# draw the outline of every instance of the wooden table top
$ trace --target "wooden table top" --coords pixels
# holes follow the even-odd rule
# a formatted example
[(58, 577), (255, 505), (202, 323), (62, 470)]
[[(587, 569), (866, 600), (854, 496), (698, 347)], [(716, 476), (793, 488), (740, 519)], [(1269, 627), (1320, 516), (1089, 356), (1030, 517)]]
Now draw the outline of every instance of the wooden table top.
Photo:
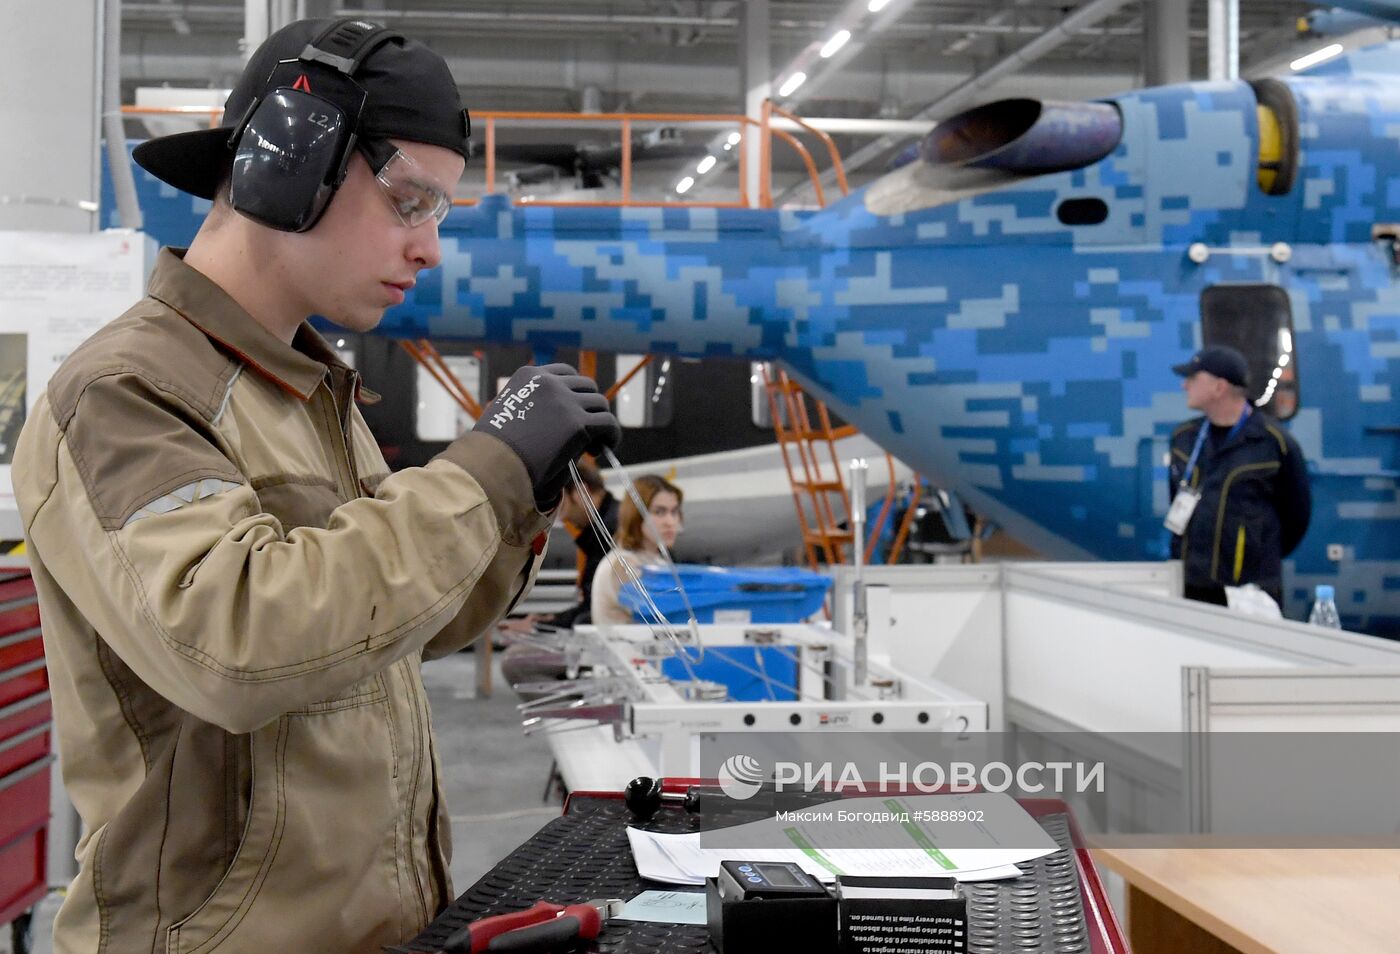
[(1246, 954), (1316, 954), (1321, 951), (1344, 951), (1350, 954), (1396, 954), (1400, 949), (1400, 849), (1314, 849), (1098, 848), (1092, 852), (1097, 862), (1168, 907)]

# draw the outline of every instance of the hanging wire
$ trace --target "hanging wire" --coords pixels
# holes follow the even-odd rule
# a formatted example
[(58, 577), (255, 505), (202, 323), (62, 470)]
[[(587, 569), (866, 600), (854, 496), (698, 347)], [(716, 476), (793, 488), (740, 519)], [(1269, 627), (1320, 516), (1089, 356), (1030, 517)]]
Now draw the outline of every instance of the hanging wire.
[(626, 470), (610, 448), (604, 447), (604, 454), (609, 463), (623, 478), (628, 495), (637, 509), (658, 548), (663, 564), (667, 568), (676, 584), (677, 590), (686, 611), (688, 625), (692, 637), (701, 650), (701, 654), (697, 661), (703, 658), (703, 647), (695, 614), (671, 555), (650, 513), (649, 507), (645, 504)]
[[(639, 611), (655, 639), (670, 641), (676, 654), (692, 683), (700, 681), (691, 663), (703, 660), (703, 646), (699, 638), (698, 624), (687, 600), (686, 606), (689, 613), (692, 632), (699, 654), (693, 661), (688, 653), (684, 642), (658, 607), (645, 586), (638, 571), (627, 557), (625, 551), (617, 545), (596, 507), (578, 471), (576, 463), (570, 462), (570, 471), (578, 497), (582, 501), (592, 529), (609, 551), (618, 553), (618, 561), (641, 595), (644, 605)], [(619, 470), (634, 501), (639, 499), (626, 470)], [(641, 512), (650, 523), (649, 513), (645, 506), (638, 506)], [(651, 523), (654, 535), (656, 525)], [(609, 451), (609, 458), (616, 459)]]
[[(664, 566), (670, 573), (687, 614), (687, 622), (691, 637), (699, 651), (693, 661), (697, 663), (706, 658), (698, 622), (676, 565), (646, 505), (629, 474), (611, 449), (604, 447), (604, 455), (610, 466), (622, 476), (625, 489), (657, 546)], [(727, 665), (762, 681), (771, 698), (776, 701), (773, 691), (774, 685), (797, 698), (801, 697), (800, 689), (769, 676), (765, 669), (749, 667), (731, 655), (720, 654), (716, 656)], [(681, 643), (668, 628), (667, 633), (676, 643), (678, 653), (685, 659)], [(647, 594), (647, 604), (661, 620), (665, 619)], [(647, 592), (641, 581), (634, 573), (633, 578), (638, 588)], [(694, 672), (687, 666), (687, 672)]]
[[(771, 647), (780, 655), (794, 663), (800, 671), (804, 669), (820, 677), (827, 688), (836, 687), (836, 681), (819, 665), (804, 661), (800, 652), (794, 651), (785, 646), (775, 645)], [(835, 650), (829, 650), (834, 654)]]
[[(694, 611), (674, 563), (649, 512), (626, 469), (611, 451), (605, 448), (605, 457), (621, 477), (626, 491), (651, 533), (666, 567), (670, 571), (687, 612), (689, 634), (697, 653), (693, 658), (687, 650), (689, 646), (677, 633), (673, 625), (655, 603), (638, 570), (626, 556), (626, 551), (619, 547), (603, 520), (574, 463), (570, 463), (571, 477), (592, 529), (608, 551), (616, 551), (625, 573), (639, 592), (644, 603), (638, 610), (655, 639), (669, 641), (692, 683), (700, 681), (692, 665), (705, 659), (705, 650)], [(715, 657), (733, 668), (760, 680), (771, 698), (776, 701), (774, 686), (799, 699), (805, 698), (798, 685), (785, 683), (768, 673), (761, 657), (755, 654), (760, 668), (750, 667), (731, 655), (719, 654)], [(772, 646), (774, 650), (794, 663), (799, 671), (804, 669), (818, 676), (827, 687), (836, 686), (836, 681), (822, 667), (804, 661), (801, 654), (783, 646)]]
[[(679, 635), (674, 626), (656, 604), (638, 571), (616, 543), (582, 482), (576, 464), (570, 462), (570, 472), (578, 495), (583, 504), (591, 527), (609, 551), (617, 551), (624, 571), (641, 595), (644, 605), (638, 611), (656, 639), (670, 641), (692, 684), (700, 681), (693, 664), (701, 663), (705, 657), (705, 649), (694, 610), (669, 550), (662, 539), (659, 530), (627, 471), (610, 449), (604, 448), (605, 458), (622, 478), (625, 489), (656, 543), (662, 562), (672, 577), (686, 611), (690, 645)], [(775, 686), (801, 699), (800, 689), (769, 676), (765, 669), (750, 667), (729, 655), (719, 654), (717, 658), (726, 664), (762, 681), (771, 698), (777, 699), (772, 690)], [(693, 656), (688, 650), (692, 644), (695, 651)]]
[[(648, 508), (644, 503), (627, 470), (612, 451), (602, 448), (610, 464), (622, 477), (627, 493), (654, 539), (683, 603), (696, 656), (690, 656), (689, 647), (657, 604), (624, 550), (618, 546), (578, 471), (578, 465), (571, 461), (567, 468), (588, 518), (588, 524), (610, 552), (617, 552), (617, 562), (622, 563), (623, 571), (636, 586), (644, 605), (637, 610), (653, 639), (669, 640), (690, 682), (701, 682), (692, 665), (704, 659), (704, 644), (700, 637), (700, 625), (675, 565)], [(722, 653), (718, 658), (737, 670), (762, 680), (770, 699), (776, 700), (773, 685), (801, 700), (802, 690), (772, 677), (765, 668), (754, 668)], [(809, 668), (832, 685), (832, 678), (814, 665), (803, 665), (800, 657), (778, 646), (777, 650), (797, 662), (799, 668)]]
[[(763, 674), (763, 683), (769, 697), (770, 701), (778, 701), (773, 690), (773, 680), (768, 676), (763, 656), (762, 647), (755, 645), (753, 649), (755, 663), (759, 669)], [(796, 693), (800, 698), (800, 692)]]

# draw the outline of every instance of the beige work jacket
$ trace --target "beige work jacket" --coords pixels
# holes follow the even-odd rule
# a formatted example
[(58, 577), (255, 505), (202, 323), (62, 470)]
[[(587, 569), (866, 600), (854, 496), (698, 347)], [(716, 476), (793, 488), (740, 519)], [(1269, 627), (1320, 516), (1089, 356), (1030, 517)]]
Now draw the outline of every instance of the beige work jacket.
[(501, 616), (532, 580), (550, 517), (537, 513), (526, 469), (504, 443), (468, 433), (427, 466), (391, 474), (356, 406), (360, 380), (308, 325), (290, 347), (262, 329), (217, 285), (166, 249), (153, 274), (148, 297), (89, 339), (59, 368), (22, 431), (12, 470), (40, 604), (63, 779), (83, 821), (78, 874), (56, 918), (57, 952), (373, 952), (411, 937), (451, 899), (449, 828), (420, 668), (423, 659), (454, 651)]

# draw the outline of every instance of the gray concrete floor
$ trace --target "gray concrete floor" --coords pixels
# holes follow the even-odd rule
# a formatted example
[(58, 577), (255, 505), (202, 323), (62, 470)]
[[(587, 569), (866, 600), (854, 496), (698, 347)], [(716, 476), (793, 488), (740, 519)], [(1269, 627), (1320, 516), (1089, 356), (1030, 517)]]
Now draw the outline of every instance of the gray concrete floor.
[(543, 799), (552, 759), (544, 739), (524, 736), (516, 706), (518, 699), (494, 666), (494, 692), (489, 699), (476, 699), (476, 653), (460, 653), (424, 666), (424, 679), (430, 700), (451, 819), (454, 847), (452, 870), (455, 889), (460, 895), (502, 858), (563, 810), (556, 792), (547, 804)]
[[(454, 847), (452, 872), (456, 893), (463, 893), (493, 865), (562, 810), (557, 792), (548, 803), (542, 799), (551, 765), (550, 749), (542, 739), (525, 737), (521, 731), (515, 696), (495, 667), (494, 694), (488, 699), (476, 698), (476, 653), (462, 653), (424, 665), (424, 679), (431, 705), (451, 818)], [(55, 892), (35, 909), (34, 954), (52, 954), (52, 921), (59, 902)], [(0, 930), (0, 954), (12, 954), (10, 929)]]

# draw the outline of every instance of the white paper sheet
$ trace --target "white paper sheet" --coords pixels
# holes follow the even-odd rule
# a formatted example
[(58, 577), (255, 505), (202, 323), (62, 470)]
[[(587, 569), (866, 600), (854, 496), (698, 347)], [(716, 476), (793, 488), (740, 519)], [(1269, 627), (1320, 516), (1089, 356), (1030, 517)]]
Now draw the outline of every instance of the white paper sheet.
[[(1016, 865), (1056, 851), (1059, 845), (1008, 795), (992, 793), (842, 799), (805, 811), (785, 814), (725, 830), (723, 837), (707, 832), (703, 847), (701, 834), (661, 834), (629, 828), (628, 835), (641, 876), (664, 883), (697, 884), (717, 875), (721, 860), (789, 861), (821, 880), (832, 882), (838, 874), (881, 877), (912, 876), (952, 876), (964, 881), (991, 880), (1020, 876)], [(960, 821), (934, 820), (951, 811)], [(731, 847), (713, 847), (715, 840)]]

